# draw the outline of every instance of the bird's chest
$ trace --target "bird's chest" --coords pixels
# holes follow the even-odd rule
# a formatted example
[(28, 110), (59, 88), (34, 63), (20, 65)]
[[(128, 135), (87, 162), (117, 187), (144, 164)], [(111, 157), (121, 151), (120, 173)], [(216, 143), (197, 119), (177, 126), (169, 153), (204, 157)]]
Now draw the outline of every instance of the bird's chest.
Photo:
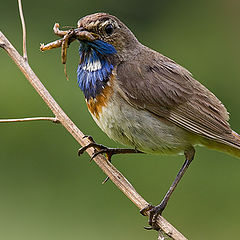
[(128, 132), (131, 131), (129, 127), (130, 125), (134, 125), (134, 118), (129, 117), (129, 113), (131, 116), (131, 112), (128, 112), (126, 103), (123, 99), (119, 98), (118, 94), (110, 84), (102, 93), (102, 94), (98, 96), (94, 99), (90, 99), (87, 103), (88, 109), (98, 126), (112, 139), (125, 145), (130, 145), (134, 146), (127, 135), (129, 135)]
[(107, 83), (101, 90), (94, 98), (86, 99), (87, 106), (89, 111), (94, 118), (95, 119), (99, 121), (101, 116), (103, 112), (103, 108), (109, 109), (107, 108), (109, 108), (108, 104), (111, 99), (113, 95), (113, 85), (114, 77), (115, 76), (111, 75), (109, 80)]
[(114, 91), (109, 96), (108, 100), (103, 103), (105, 104), (94, 104), (95, 109), (88, 104), (88, 107), (95, 121), (102, 130), (112, 139), (125, 145), (131, 146), (145, 152), (154, 153), (158, 152), (161, 153), (179, 153), (188, 146), (192, 136), (188, 132), (169, 122), (163, 119), (154, 117), (154, 115), (147, 111), (135, 108), (129, 104), (122, 98), (118, 92)]

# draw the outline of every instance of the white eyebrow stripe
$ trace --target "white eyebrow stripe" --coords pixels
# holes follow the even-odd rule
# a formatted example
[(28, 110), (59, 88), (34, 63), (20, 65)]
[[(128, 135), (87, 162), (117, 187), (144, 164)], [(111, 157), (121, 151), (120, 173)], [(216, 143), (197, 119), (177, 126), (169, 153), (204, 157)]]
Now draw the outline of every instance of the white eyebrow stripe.
[(110, 21), (108, 20), (106, 21), (103, 23), (102, 22), (102, 26), (104, 26), (110, 23)]

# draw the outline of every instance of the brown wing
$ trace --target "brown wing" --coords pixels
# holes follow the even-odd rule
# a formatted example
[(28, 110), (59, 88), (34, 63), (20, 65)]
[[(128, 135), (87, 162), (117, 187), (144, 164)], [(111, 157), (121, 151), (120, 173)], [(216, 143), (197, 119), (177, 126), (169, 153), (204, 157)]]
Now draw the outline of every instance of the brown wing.
[(117, 69), (118, 83), (120, 88), (120, 93), (128, 102), (136, 107), (148, 110), (158, 116), (163, 117), (176, 124), (196, 134), (228, 144), (232, 139), (231, 135), (232, 131), (228, 123), (229, 116), (226, 109), (217, 97), (192, 77), (188, 71), (173, 61), (156, 52), (150, 50), (141, 56), (143, 61), (122, 62)]

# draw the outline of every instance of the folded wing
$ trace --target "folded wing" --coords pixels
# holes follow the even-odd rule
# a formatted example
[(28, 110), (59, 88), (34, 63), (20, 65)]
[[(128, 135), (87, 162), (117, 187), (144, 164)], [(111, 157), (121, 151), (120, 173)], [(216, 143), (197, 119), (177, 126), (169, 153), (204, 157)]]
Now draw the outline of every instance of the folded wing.
[[(191, 74), (187, 70), (168, 58), (156, 52), (151, 51), (145, 55), (144, 61), (123, 62), (117, 67), (119, 89), (121, 89), (120, 93), (129, 103), (138, 108), (144, 109), (159, 117), (167, 119), (177, 125), (203, 137), (215, 140), (222, 143), (230, 145), (235, 147), (236, 144), (232, 136), (232, 131), (228, 122), (229, 118), (227, 110), (218, 98), (206, 88), (193, 78)], [(149, 53), (153, 57), (147, 57)], [(151, 58), (151, 61), (146, 60)]]

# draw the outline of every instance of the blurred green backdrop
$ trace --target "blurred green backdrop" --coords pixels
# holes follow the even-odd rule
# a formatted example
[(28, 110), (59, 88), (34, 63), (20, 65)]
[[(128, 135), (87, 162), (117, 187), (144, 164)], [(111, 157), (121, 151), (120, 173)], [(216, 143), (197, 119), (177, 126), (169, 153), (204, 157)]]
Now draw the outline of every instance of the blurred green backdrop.
[[(63, 66), (60, 60), (60, 49), (43, 53), (39, 52), (39, 43), (46, 43), (56, 39), (52, 32), (52, 28), (55, 22), (59, 22), (61, 26), (68, 25), (75, 26), (78, 19), (88, 14), (102, 11), (117, 15), (135, 34), (142, 43), (172, 58), (190, 70), (196, 78), (216, 94), (224, 103), (231, 115), (230, 125), (237, 131), (240, 126), (239, 100), (240, 74), (239, 68), (240, 38), (239, 21), (240, 2), (236, 0), (204, 0), (200, 1), (184, 0), (162, 0), (154, 1), (126, 0), (116, 1), (104, 0), (100, 1), (94, 0), (83, 1), (79, 0), (39, 1), (22, 0), (27, 28), (27, 41), (29, 62), (33, 69), (50, 92), (66, 112), (84, 133), (94, 136), (96, 141), (111, 146), (120, 146), (107, 138), (96, 125), (88, 112), (81, 92), (76, 83), (76, 71), (78, 60), (78, 44), (74, 43), (68, 51), (67, 69), (70, 81), (66, 81)], [(87, 239), (109, 240), (156, 239), (156, 233), (143, 230), (143, 226), (147, 224), (147, 219), (141, 216), (136, 208), (110, 181), (103, 186), (100, 182), (106, 177), (94, 163), (89, 164), (89, 157), (85, 153), (81, 158), (77, 157), (78, 144), (63, 127), (47, 122), (0, 124), (0, 239), (9, 240), (67, 240)], [(221, 153), (198, 147), (195, 160), (173, 196), (163, 215), (190, 239), (200, 240), (207, 239), (237, 239), (239, 235), (240, 195), (240, 160)], [(154, 204), (159, 203), (183, 162), (183, 156), (172, 157), (143, 155), (145, 156), (118, 156), (114, 158), (114, 164), (129, 180), (146, 200)], [(0, 50), (0, 118), (9, 118), (53, 115), (4, 51)], [(17, 1), (5, 1), (1, 4), (0, 15), (0, 29), (20, 52), (22, 45), (21, 27), (18, 12)]]

